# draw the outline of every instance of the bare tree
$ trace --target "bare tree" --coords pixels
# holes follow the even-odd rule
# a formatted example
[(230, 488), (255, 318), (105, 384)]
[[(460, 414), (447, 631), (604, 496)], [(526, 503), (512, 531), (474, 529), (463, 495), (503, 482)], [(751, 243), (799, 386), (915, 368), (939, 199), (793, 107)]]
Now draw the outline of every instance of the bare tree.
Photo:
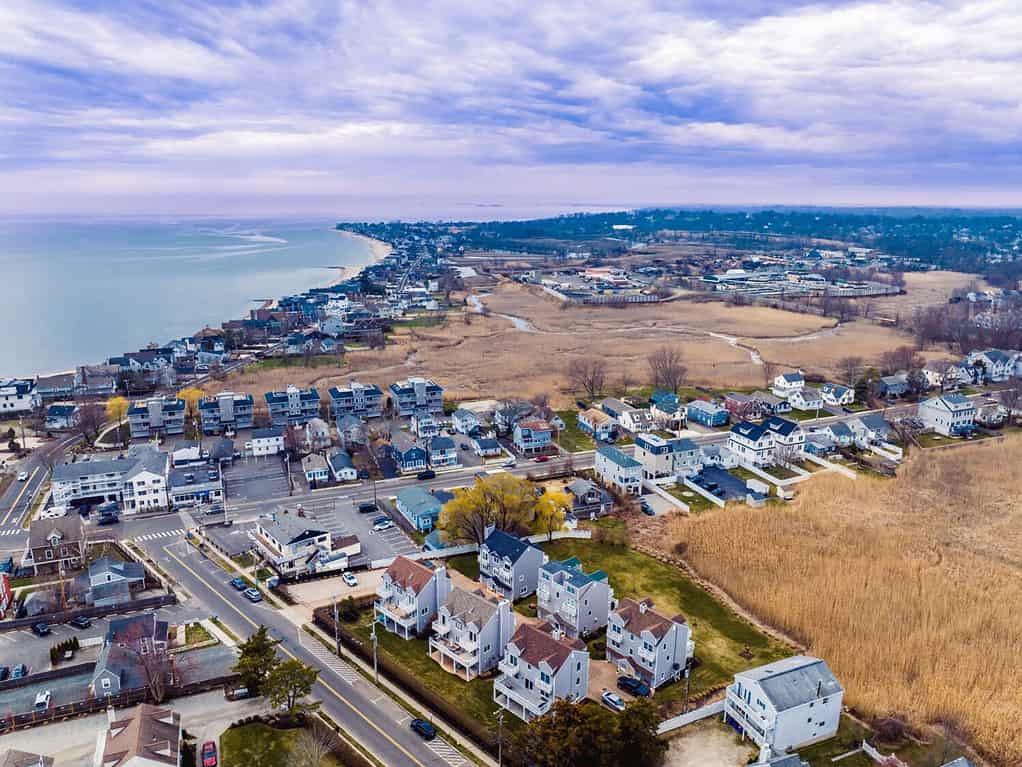
[(654, 351), (646, 358), (651, 372), (652, 383), (655, 388), (662, 388), (677, 394), (683, 383), (687, 373), (687, 368), (684, 363), (682, 352), (679, 347), (673, 347), (663, 346)]
[(920, 368), (925, 365), (925, 361), (912, 346), (905, 345), (883, 352), (880, 360), (881, 368), (888, 374)]
[(949, 383), (949, 373), (956, 363), (952, 360), (944, 358), (932, 361), (927, 363), (927, 367), (935, 372), (939, 379), (939, 383), (940, 391), (943, 392)]
[(1002, 405), (1008, 410), (1007, 419), (1008, 424), (1011, 425), (1015, 422), (1016, 414), (1019, 410), (1022, 410), (1022, 381), (1013, 378), (999, 394), (999, 399)]
[(79, 419), (76, 425), (76, 432), (81, 435), (86, 442), (90, 444), (94, 442), (100, 431), (105, 420), (105, 411), (102, 405), (98, 403), (84, 403), (79, 406)]
[(606, 380), (606, 364), (602, 358), (592, 357), (590, 358), (578, 358), (571, 361), (568, 368), (567, 374), (570, 386), (574, 390), (583, 390), (591, 400), (602, 394)]
[(774, 458), (775, 462), (783, 467), (788, 468), (801, 461), (802, 453), (800, 449), (795, 445), (779, 444), (775, 447), (774, 454)]
[(296, 767), (319, 767), (322, 761), (330, 754), (334, 745), (334, 739), (326, 729), (318, 726), (302, 729), (294, 741), (290, 751), (290, 764)]
[(850, 387), (854, 386), (863, 370), (864, 362), (862, 357), (856, 356), (847, 356), (838, 360), (835, 364), (840, 373), (845, 384)]

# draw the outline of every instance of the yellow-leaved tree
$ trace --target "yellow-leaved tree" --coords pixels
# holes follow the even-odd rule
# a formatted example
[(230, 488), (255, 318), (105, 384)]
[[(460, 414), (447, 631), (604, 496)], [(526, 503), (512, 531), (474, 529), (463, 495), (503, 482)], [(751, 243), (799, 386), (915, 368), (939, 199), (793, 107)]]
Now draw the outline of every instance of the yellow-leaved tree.
[(106, 407), (106, 413), (108, 418), (116, 422), (118, 426), (118, 438), (123, 442), (125, 437), (122, 433), (123, 422), (129, 408), (129, 401), (124, 397), (118, 395), (107, 400)]
[(552, 540), (552, 533), (561, 530), (564, 525), (566, 510), (571, 507), (571, 500), (568, 494), (562, 491), (548, 491), (537, 500), (532, 529), (534, 533), (547, 535), (548, 540)]
[[(438, 525), (447, 540), (454, 542), (481, 543), (485, 540), (487, 528), (491, 525), (500, 530), (511, 531), (521, 528), (533, 528), (538, 514), (542, 515), (542, 532), (552, 532), (550, 526), (556, 522), (558, 510), (568, 503), (563, 493), (553, 493), (549, 500), (544, 496), (537, 496), (533, 483), (505, 472), (478, 479), (471, 487), (454, 490), (454, 499), (447, 502), (442, 509)], [(563, 512), (560, 512), (560, 523), (563, 523)]]
[(186, 404), (186, 413), (189, 418), (194, 418), (198, 413), (198, 402), (205, 396), (205, 392), (202, 388), (191, 386), (182, 389), (177, 394), (177, 398), (183, 400)]

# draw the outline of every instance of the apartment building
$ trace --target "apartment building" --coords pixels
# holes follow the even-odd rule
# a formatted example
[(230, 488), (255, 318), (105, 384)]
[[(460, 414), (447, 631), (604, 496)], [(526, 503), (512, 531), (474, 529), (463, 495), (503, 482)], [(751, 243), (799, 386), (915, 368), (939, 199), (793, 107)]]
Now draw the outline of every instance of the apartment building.
[(329, 391), (332, 415), (335, 419), (345, 415), (353, 415), (363, 419), (382, 416), (383, 407), (383, 392), (377, 384), (366, 385), (354, 380), (343, 387), (332, 387)]
[(272, 426), (281, 427), (303, 425), (310, 420), (319, 416), (320, 406), (320, 396), (317, 390), (313, 388), (303, 390), (293, 385), (288, 385), (285, 391), (266, 392), (265, 397)]
[(145, 439), (158, 434), (173, 435), (183, 434), (186, 409), (185, 400), (162, 397), (155, 397), (133, 402), (127, 412), (131, 439)]
[(614, 447), (605, 445), (597, 448), (594, 463), (594, 468), (597, 475), (606, 485), (625, 495), (636, 496), (641, 492), (642, 475), (643, 467), (638, 461)]
[(168, 507), (167, 481), (169, 464), (169, 455), (147, 445), (133, 447), (125, 457), (105, 460), (81, 460), (54, 466), (51, 477), (51, 489), (55, 505), (72, 506), (110, 502), (120, 503), (123, 511), (130, 514), (140, 510)]
[(202, 398), (199, 402), (198, 406), (203, 433), (211, 435), (225, 432), (253, 428), (253, 398), (251, 394), (236, 393), (227, 391), (215, 395)]
[(412, 377), (395, 382), (390, 385), (389, 389), (393, 407), (396, 414), (402, 416), (409, 416), (417, 410), (425, 410), (432, 413), (441, 413), (443, 409), (443, 388), (432, 380), (420, 377)]
[(546, 562), (540, 569), (537, 591), (537, 617), (560, 629), (568, 636), (585, 638), (607, 624), (608, 616), (615, 602), (612, 588), (609, 583), (607, 573), (599, 570), (586, 574), (579, 559), (573, 557), (566, 560)]
[(512, 601), (524, 598), (534, 593), (537, 587), (539, 569), (548, 560), (542, 550), (527, 541), (500, 530), (492, 530), (478, 550), (479, 581), (486, 587)]

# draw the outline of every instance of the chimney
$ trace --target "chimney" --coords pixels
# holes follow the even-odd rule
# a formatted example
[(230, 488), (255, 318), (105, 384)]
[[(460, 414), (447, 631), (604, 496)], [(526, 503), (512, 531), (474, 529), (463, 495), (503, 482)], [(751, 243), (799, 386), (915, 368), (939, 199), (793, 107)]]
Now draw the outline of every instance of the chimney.
[(640, 614), (645, 614), (652, 605), (647, 598), (639, 602), (639, 608)]
[(562, 639), (563, 633), (558, 625), (553, 625), (550, 632), (551, 636), (554, 640), (560, 641)]

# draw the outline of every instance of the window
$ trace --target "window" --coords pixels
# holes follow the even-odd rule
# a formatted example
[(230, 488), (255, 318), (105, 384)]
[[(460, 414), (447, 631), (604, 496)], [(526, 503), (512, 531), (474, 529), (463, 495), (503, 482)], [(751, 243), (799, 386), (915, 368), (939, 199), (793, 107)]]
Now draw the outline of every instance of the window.
[(103, 678), (102, 681), (102, 688), (105, 689), (110, 689), (111, 685), (109, 678)]
[(540, 672), (540, 676), (539, 674), (540, 680), (544, 683), (549, 683), (550, 681), (550, 676), (544, 672)]

